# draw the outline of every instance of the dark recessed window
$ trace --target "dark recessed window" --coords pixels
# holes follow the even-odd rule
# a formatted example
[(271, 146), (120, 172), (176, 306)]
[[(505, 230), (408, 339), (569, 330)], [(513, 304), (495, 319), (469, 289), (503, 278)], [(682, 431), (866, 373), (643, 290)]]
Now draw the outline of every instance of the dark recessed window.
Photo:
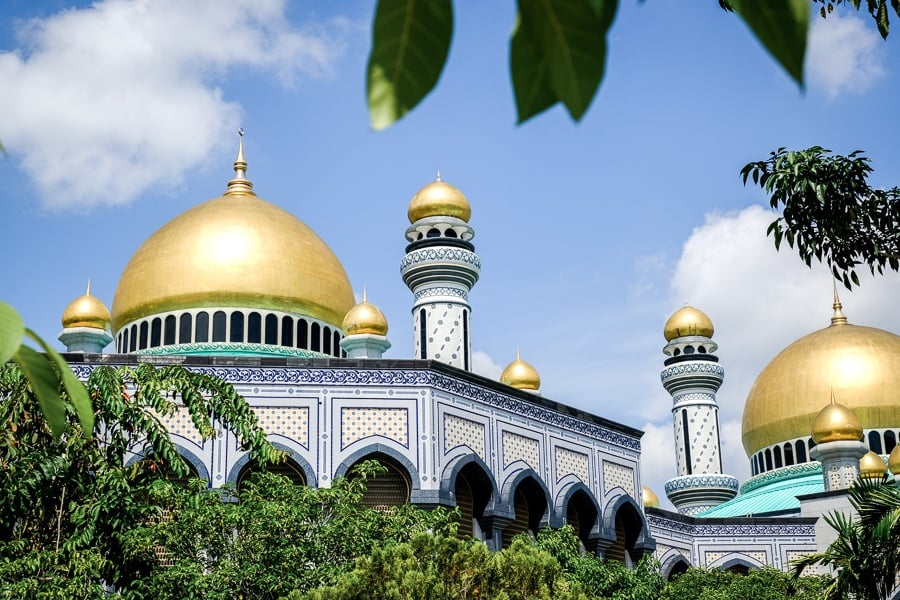
[(884, 450), (885, 454), (890, 454), (893, 450), (896, 445), (896, 440), (895, 433), (889, 430), (884, 433), (884, 442), (885, 440)]
[(325, 354), (331, 354), (331, 330), (329, 326), (324, 326), (322, 330), (323, 345), (322, 352)]
[(432, 238), (440, 237), (441, 234), (439, 230), (435, 228), (431, 228), (427, 233), (425, 237)]
[(773, 468), (772, 463), (772, 455), (770, 449), (766, 449), (765, 452), (765, 461), (766, 469), (767, 471), (772, 469)]
[(133, 352), (137, 349), (138, 333), (137, 325), (132, 325), (131, 330), (131, 338), (129, 348), (129, 352)]
[(216, 311), (213, 315), (213, 331), (212, 342), (226, 342), (226, 332), (227, 316), (224, 311)]
[(257, 312), (251, 312), (248, 317), (248, 342), (253, 343), (261, 343), (262, 337), (262, 322), (261, 315)]
[(146, 349), (148, 346), (148, 331), (149, 327), (147, 322), (145, 321), (140, 323), (140, 349)]
[(308, 349), (309, 345), (308, 341), (309, 333), (309, 329), (307, 321), (304, 319), (298, 319), (297, 326), (297, 347), (301, 349)]
[(779, 468), (783, 466), (782, 458), (782, 454), (780, 446), (775, 446), (773, 451), (774, 457), (774, 463), (776, 468)]
[(796, 457), (797, 463), (803, 463), (807, 462), (806, 451), (806, 445), (803, 440), (798, 440), (795, 444), (796, 453)]
[(793, 445), (789, 442), (784, 445), (784, 460), (786, 465), (789, 466), (794, 464), (794, 458)]
[(119, 352), (122, 353), (126, 352), (128, 347), (129, 341), (129, 332), (127, 327), (120, 338)]
[(191, 342), (192, 324), (192, 315), (189, 313), (185, 313), (180, 316), (179, 339), (179, 344), (186, 344)]
[(445, 233), (445, 236), (449, 238), (456, 238), (458, 237), (456, 231), (452, 229), (447, 229)]
[(318, 352), (321, 350), (320, 337), (320, 327), (318, 323), (312, 323), (311, 328), (311, 337), (310, 350)]
[(161, 319), (157, 317), (152, 320), (151, 324), (150, 347), (159, 347), (161, 344), (161, 335), (162, 323)]
[(175, 315), (170, 315), (165, 318), (164, 325), (164, 345), (171, 345), (175, 344), (176, 334), (176, 325), (177, 321)]
[(209, 315), (205, 312), (201, 312), (196, 315), (195, 332), (195, 342), (204, 343), (208, 341), (209, 337)]
[(230, 322), (230, 333), (229, 338), (232, 343), (240, 343), (244, 341), (244, 316), (242, 312), (236, 311), (231, 313)]
[(332, 347), (333, 349), (333, 353), (336, 357), (340, 357), (342, 353), (340, 342), (341, 337), (340, 332), (336, 331), (333, 334), (333, 343)]
[(882, 442), (880, 433), (876, 431), (870, 431), (868, 435), (869, 449), (877, 454), (882, 454)]
[(292, 317), (284, 316), (282, 319), (281, 345), (287, 347), (294, 347), (293, 338), (294, 327)]
[(278, 341), (278, 317), (273, 314), (267, 314), (265, 320), (265, 343), (269, 345), (277, 345)]

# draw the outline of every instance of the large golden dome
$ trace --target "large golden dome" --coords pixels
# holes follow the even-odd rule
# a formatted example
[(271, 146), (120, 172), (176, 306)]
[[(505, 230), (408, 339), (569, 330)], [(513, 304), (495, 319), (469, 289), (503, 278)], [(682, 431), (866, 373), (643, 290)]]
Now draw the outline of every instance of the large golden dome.
[(742, 428), (743, 444), (748, 456), (775, 443), (809, 436), (811, 427), (824, 402), (833, 394), (857, 416), (864, 429), (874, 429), (900, 426), (900, 336), (875, 328), (850, 325), (842, 313), (840, 304), (837, 300), (831, 325), (797, 340), (782, 351), (762, 370), (750, 392), (744, 408)]
[(688, 305), (685, 305), (670, 316), (664, 327), (664, 337), (668, 342), (676, 338), (686, 336), (702, 336), (710, 338), (714, 335), (713, 323), (707, 315), (698, 309)]
[(456, 187), (443, 181), (438, 173), (436, 180), (419, 190), (412, 199), (408, 208), (408, 220), (412, 223), (429, 216), (447, 216), (456, 217), (467, 223), (471, 216), (471, 207), (465, 195)]
[(327, 245), (307, 226), (288, 212), (257, 197), (243, 172), (246, 168), (242, 146), (235, 164), (236, 175), (224, 195), (201, 204), (174, 218), (150, 236), (131, 258), (120, 279), (113, 302), (112, 317), (114, 330), (139, 318), (164, 312), (201, 307), (234, 307), (268, 309), (303, 315), (340, 327), (343, 318), (354, 303), (352, 289), (342, 265)]

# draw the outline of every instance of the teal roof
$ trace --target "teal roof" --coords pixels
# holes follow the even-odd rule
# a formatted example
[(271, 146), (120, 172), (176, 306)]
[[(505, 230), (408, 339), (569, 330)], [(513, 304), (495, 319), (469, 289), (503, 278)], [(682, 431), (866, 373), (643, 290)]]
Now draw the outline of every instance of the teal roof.
[(821, 464), (816, 461), (782, 468), (756, 476), (745, 482), (737, 496), (731, 500), (696, 515), (697, 518), (748, 517), (765, 516), (769, 514), (783, 514), (787, 512), (799, 511), (800, 503), (796, 496), (824, 492), (824, 485)]

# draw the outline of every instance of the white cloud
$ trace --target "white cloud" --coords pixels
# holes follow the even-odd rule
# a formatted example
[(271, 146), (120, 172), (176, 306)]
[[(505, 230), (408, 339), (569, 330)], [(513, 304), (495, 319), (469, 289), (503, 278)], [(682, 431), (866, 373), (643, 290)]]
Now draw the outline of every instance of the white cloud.
[(671, 506), (665, 495), (664, 486), (665, 482), (675, 476), (675, 457), (673, 426), (670, 419), (669, 422), (645, 423), (641, 428), (644, 432), (641, 442), (641, 475), (642, 485), (650, 488), (659, 498), (661, 503)]
[(216, 82), (235, 67), (273, 72), (283, 84), (292, 85), (302, 75), (326, 74), (342, 46), (334, 32), (296, 30), (287, 23), (284, 0), (194, 0), (101, 0), (84, 9), (72, 9), (19, 24), (21, 47), (17, 52), (0, 53), (0, 78), (5, 84), (0, 99), (0, 130), (5, 147), (20, 159), (23, 168), (35, 182), (45, 206), (58, 207), (126, 203), (152, 185), (171, 186), (183, 173), (201, 163), (214, 147), (225, 140), (224, 132), (237, 129), (241, 114), (240, 105), (226, 99)]
[[(802, 336), (829, 325), (832, 300), (832, 279), (828, 268), (818, 264), (808, 269), (794, 251), (784, 246), (778, 253), (764, 231), (775, 215), (759, 206), (752, 206), (737, 213), (722, 215), (709, 215), (704, 225), (694, 230), (684, 247), (671, 282), (671, 306), (676, 307), (686, 299), (709, 315), (715, 326), (714, 338), (719, 346), (718, 354), (727, 374), (718, 395), (725, 470), (743, 480), (748, 474), (747, 459), (740, 442), (740, 424), (745, 400), (755, 378), (767, 363), (786, 346)], [(896, 310), (896, 298), (900, 296), (900, 280), (894, 272), (881, 277), (861, 276), (862, 286), (853, 291), (839, 290), (845, 313), (851, 323), (873, 326), (895, 332), (900, 330), (900, 315)]]
[(494, 380), (499, 380), (504, 367), (496, 363), (490, 355), (482, 351), (474, 351), (472, 354), (472, 372)]
[(866, 90), (884, 75), (884, 60), (883, 41), (873, 26), (855, 13), (840, 14), (835, 12), (826, 19), (814, 19), (810, 31), (807, 50), (806, 69), (811, 85), (821, 88), (831, 97), (850, 92), (858, 93)]

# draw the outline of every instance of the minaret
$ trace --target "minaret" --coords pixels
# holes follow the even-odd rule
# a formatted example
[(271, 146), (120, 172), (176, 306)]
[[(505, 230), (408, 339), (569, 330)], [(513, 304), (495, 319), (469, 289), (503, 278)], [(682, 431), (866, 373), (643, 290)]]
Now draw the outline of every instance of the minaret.
[(665, 486), (666, 495), (682, 514), (693, 515), (704, 511), (732, 498), (737, 494), (738, 482), (736, 478), (723, 474), (716, 394), (724, 378), (724, 371), (713, 354), (718, 346), (712, 339), (714, 329), (711, 320), (698, 309), (686, 305), (673, 314), (666, 323), (663, 334), (668, 343), (662, 351), (668, 356), (661, 374), (662, 384), (672, 397), (677, 477), (668, 481)]
[(99, 353), (113, 340), (111, 333), (111, 316), (109, 310), (104, 303), (91, 294), (91, 284), (88, 280), (86, 293), (72, 301), (65, 310), (61, 320), (63, 329), (58, 338), (66, 347), (66, 352)]
[(407, 215), (411, 224), (405, 234), (409, 242), (401, 266), (401, 276), (416, 298), (413, 306), (414, 338), (414, 358), (437, 360), (465, 370), (471, 370), (470, 307), (467, 296), (480, 276), (480, 261), (471, 242), (475, 233), (468, 223), (471, 213), (469, 202), (459, 189), (443, 181), (438, 173), (436, 180), (419, 191), (410, 202)]

